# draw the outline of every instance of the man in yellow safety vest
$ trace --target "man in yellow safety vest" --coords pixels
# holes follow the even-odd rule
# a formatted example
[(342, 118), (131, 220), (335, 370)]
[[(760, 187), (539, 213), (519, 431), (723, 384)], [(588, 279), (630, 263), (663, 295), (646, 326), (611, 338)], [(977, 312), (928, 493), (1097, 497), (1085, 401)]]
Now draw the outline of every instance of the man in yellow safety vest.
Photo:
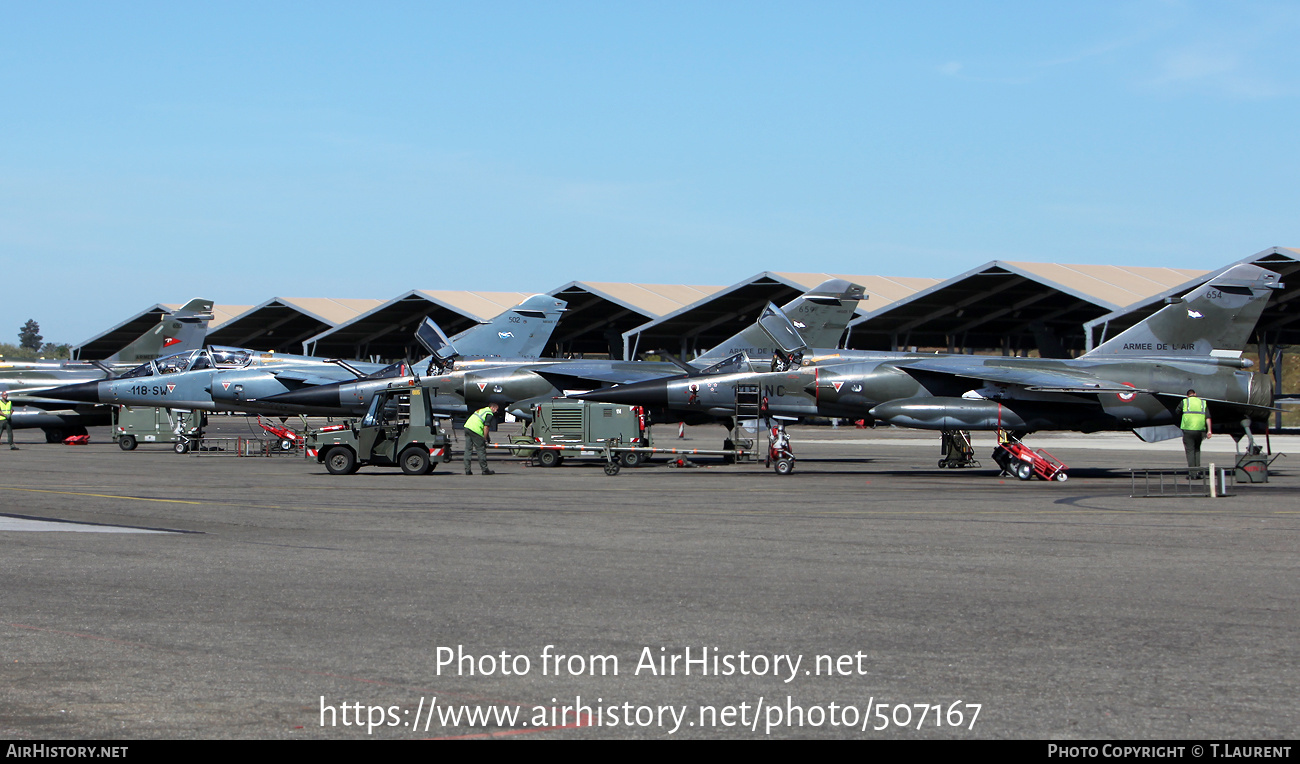
[(12, 420), (13, 404), (9, 399), (7, 390), (0, 392), (0, 433), (8, 432), (8, 442), (11, 450), (19, 450), (13, 443), (13, 433)]
[(1206, 402), (1198, 397), (1193, 389), (1188, 389), (1186, 397), (1179, 406), (1178, 410), (1181, 416), (1179, 427), (1182, 431), (1187, 462), (1189, 469), (1200, 468), (1200, 453), (1202, 440), (1210, 437), (1211, 422)]
[(493, 403), (474, 412), (466, 421), (464, 428), (465, 439), (464, 454), (464, 461), (465, 475), (473, 474), (471, 468), (473, 451), (478, 450), (482, 475), (493, 475), (493, 471), (488, 468), (486, 443), (489, 422), (495, 415), (499, 408), (499, 404)]

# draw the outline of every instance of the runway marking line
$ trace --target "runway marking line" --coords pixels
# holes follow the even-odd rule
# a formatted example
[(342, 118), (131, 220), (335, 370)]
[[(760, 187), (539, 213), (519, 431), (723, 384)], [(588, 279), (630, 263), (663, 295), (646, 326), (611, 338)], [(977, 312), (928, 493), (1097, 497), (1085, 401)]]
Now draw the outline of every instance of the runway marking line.
[(103, 498), (120, 499), (199, 505), (205, 502), (175, 499), (166, 499), (130, 496), (125, 496), (91, 493), (87, 493), (41, 489), (23, 488), (4, 486), (0, 486), (0, 490), (5, 490), (25, 492), (33, 492)]

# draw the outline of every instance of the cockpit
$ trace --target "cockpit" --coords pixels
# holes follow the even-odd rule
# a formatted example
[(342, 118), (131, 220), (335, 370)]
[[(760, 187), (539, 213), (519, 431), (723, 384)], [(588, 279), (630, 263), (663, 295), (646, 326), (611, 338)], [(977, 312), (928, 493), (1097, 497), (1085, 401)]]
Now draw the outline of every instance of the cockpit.
[(213, 346), (207, 349), (193, 350), (166, 356), (143, 364), (121, 375), (121, 379), (168, 375), (188, 371), (207, 369), (230, 369), (241, 368), (248, 365), (251, 359), (250, 351), (238, 348)]

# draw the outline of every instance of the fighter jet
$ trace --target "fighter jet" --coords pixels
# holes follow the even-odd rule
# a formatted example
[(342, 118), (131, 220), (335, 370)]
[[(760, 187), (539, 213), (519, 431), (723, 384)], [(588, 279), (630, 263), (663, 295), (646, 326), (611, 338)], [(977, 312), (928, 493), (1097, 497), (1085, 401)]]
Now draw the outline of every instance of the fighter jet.
[[(115, 379), (83, 383), (49, 390), (45, 395), (69, 400), (138, 406), (274, 414), (299, 413), (298, 409), (265, 400), (278, 394), (365, 377), (390, 379), (407, 373), (411, 365), (352, 362), (308, 356), (263, 353), (246, 349), (216, 346), (206, 349), (168, 356), (141, 365)], [(462, 332), (468, 345), (489, 359), (492, 352), (537, 353), (543, 348), (565, 303), (547, 295), (536, 295), (490, 321)]]
[(108, 378), (135, 367), (142, 361), (156, 358), (164, 352), (173, 353), (201, 348), (212, 316), (213, 300), (194, 299), (161, 320), (133, 342), (103, 361), (91, 362), (72, 361), (56, 362), (0, 362), (0, 390), (9, 391), (16, 405), (12, 422), (16, 429), (41, 427), (48, 442), (57, 442), (69, 435), (86, 434), (85, 427), (109, 424), (111, 413), (106, 407), (80, 405), (68, 399), (52, 398), (47, 393), (57, 386)]
[(739, 385), (761, 391), (763, 411), (773, 416), (823, 416), (873, 419), (900, 426), (938, 430), (1005, 430), (1021, 434), (1041, 430), (1075, 430), (1083, 432), (1130, 429), (1147, 442), (1177, 436), (1175, 409), (1190, 387), (1207, 400), (1217, 429), (1239, 433), (1272, 411), (1272, 381), (1268, 375), (1247, 371), (1253, 364), (1240, 356), (1272, 291), (1281, 288), (1277, 274), (1252, 265), (1236, 265), (1171, 303), (1154, 315), (1075, 360), (911, 354), (867, 361), (849, 361), (763, 374), (739, 373), (634, 383), (573, 396), (591, 400), (666, 407), (678, 412), (722, 417), (733, 411)]
[[(464, 415), (491, 403), (506, 404), (510, 413), (526, 417), (531, 401), (561, 397), (566, 389), (590, 389), (604, 384), (737, 369), (769, 369), (773, 363), (783, 368), (797, 365), (812, 352), (803, 337), (811, 336), (830, 353), (840, 353), (834, 349), (865, 290), (839, 278), (825, 282), (787, 304), (783, 311), (769, 305), (754, 324), (689, 363), (589, 360), (579, 361), (521, 359), (512, 363), (465, 364), (460, 361), (440, 373), (407, 378), (406, 384), (424, 387), (436, 412), (451, 415)], [(279, 395), (265, 402), (299, 406), (304, 413), (331, 415), (364, 413), (375, 391), (393, 385), (392, 379), (352, 381)], [(791, 321), (786, 314), (799, 317)]]

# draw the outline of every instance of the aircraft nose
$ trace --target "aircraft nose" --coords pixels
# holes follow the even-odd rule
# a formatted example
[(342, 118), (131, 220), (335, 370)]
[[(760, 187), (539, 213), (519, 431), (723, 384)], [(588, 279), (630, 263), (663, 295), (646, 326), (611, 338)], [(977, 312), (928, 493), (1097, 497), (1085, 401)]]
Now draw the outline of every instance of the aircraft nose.
[(91, 381), (58, 387), (44, 392), (40, 397), (88, 403), (102, 403), (99, 391), (99, 382)]

